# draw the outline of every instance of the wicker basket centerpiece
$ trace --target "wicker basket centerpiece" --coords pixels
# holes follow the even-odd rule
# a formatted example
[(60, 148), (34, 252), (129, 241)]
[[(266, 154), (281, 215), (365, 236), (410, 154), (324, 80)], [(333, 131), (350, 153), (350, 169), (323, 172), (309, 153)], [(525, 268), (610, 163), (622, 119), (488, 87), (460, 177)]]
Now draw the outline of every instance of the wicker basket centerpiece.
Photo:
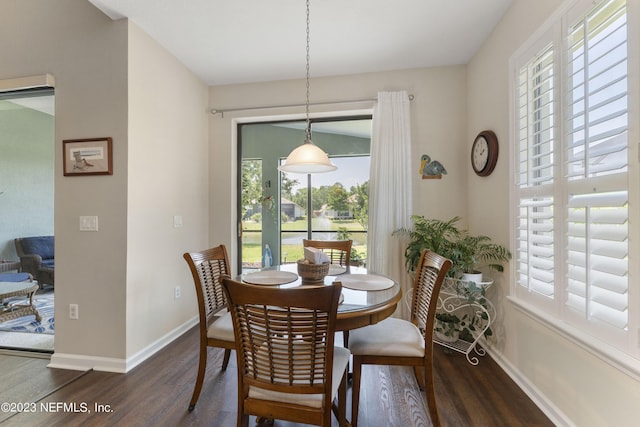
[(317, 264), (311, 263), (308, 260), (302, 259), (297, 262), (298, 275), (302, 278), (302, 283), (306, 284), (313, 283), (319, 283), (324, 282), (324, 277), (328, 274), (329, 270), (330, 263)]

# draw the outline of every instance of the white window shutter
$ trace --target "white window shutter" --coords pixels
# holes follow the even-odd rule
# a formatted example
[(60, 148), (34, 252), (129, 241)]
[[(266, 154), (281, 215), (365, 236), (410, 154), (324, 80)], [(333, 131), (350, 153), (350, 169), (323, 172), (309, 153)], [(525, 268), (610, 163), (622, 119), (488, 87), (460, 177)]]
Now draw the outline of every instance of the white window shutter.
[(524, 186), (533, 186), (553, 182), (554, 108), (554, 47), (550, 45), (543, 49), (524, 67), (520, 70), (518, 94), (519, 102), (519, 158), (518, 162), (519, 176), (519, 185)]
[(518, 220), (517, 256), (518, 284), (528, 292), (535, 293), (548, 298), (554, 298), (554, 238), (553, 215), (553, 197), (547, 197), (543, 198), (526, 198), (520, 200), (520, 214)]
[(607, 193), (589, 194), (570, 197), (568, 205), (568, 231), (567, 262), (568, 266), (567, 307), (573, 310), (585, 320), (593, 320), (602, 322), (616, 329), (626, 330), (628, 323), (628, 195), (626, 191)]
[(517, 154), (514, 158), (515, 232), (515, 296), (550, 314), (552, 318), (626, 351), (634, 338), (629, 326), (637, 323), (639, 309), (630, 303), (629, 228), (629, 211), (630, 199), (628, 170), (629, 164), (628, 62), (627, 17), (625, 0), (603, 0), (585, 14), (585, 2), (574, 5), (554, 28), (535, 42), (536, 48), (522, 53), (514, 62)]
[(616, 173), (625, 172), (627, 165), (627, 129), (628, 125), (627, 106), (627, 33), (625, 1), (613, 0), (582, 19), (569, 28), (567, 37), (568, 51), (567, 82), (568, 80), (567, 109), (567, 172), (569, 179), (582, 179)]

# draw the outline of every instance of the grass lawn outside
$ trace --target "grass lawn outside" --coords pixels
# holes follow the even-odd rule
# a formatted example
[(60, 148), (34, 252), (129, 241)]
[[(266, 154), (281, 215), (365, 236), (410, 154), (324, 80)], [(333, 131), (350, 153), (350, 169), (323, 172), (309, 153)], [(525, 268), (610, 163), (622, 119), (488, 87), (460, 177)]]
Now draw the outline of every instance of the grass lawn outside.
[[(363, 231), (364, 229), (360, 224), (353, 220), (330, 220), (326, 218), (312, 218), (312, 229), (316, 231), (338, 231), (339, 228), (345, 228), (349, 231)], [(281, 231), (305, 231), (307, 228), (307, 224), (306, 219), (298, 219), (300, 220), (291, 221), (281, 224)], [(253, 231), (262, 229), (262, 225), (260, 222), (248, 221), (243, 221), (243, 231)]]
[[(307, 237), (306, 226), (306, 220), (298, 220), (282, 224), (282, 240), (281, 253), (283, 262), (293, 262), (303, 258), (302, 240)], [(262, 236), (260, 223), (243, 221), (243, 263), (260, 263), (262, 258)], [(363, 231), (362, 226), (356, 222), (342, 220), (330, 221), (318, 218), (318, 223), (315, 218), (312, 223), (317, 240), (330, 240), (336, 238), (335, 233), (339, 228), (343, 227), (350, 231)], [(352, 251), (356, 250), (364, 260), (366, 258), (367, 238), (366, 233), (353, 232), (350, 237), (353, 241)], [(328, 233), (322, 233), (325, 229)]]

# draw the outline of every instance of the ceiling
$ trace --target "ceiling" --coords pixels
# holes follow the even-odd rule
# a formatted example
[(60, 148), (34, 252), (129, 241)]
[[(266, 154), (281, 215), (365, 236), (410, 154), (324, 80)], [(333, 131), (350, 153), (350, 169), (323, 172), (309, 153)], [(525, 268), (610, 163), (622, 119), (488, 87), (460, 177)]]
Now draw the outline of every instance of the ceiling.
[[(310, 8), (310, 71), (312, 77), (352, 74), (462, 64), (468, 63), (510, 5), (512, 0), (312, 0)], [(209, 85), (219, 85), (305, 78), (306, 17), (305, 0), (88, 0), (113, 19), (129, 18), (162, 45)]]

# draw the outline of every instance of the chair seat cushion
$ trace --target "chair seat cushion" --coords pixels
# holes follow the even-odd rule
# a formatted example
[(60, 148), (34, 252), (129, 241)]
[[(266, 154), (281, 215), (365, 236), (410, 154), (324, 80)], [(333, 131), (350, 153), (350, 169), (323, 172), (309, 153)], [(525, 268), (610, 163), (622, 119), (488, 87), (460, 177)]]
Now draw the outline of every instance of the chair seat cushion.
[(207, 331), (207, 337), (224, 341), (234, 342), (235, 340), (232, 317), (230, 312), (227, 311), (212, 323), (209, 327)]
[[(287, 403), (292, 403), (315, 408), (320, 408), (322, 405), (322, 394), (298, 394), (286, 393), (263, 389), (256, 386), (250, 386), (248, 397), (251, 398)], [(332, 393), (331, 400), (335, 399), (343, 374), (344, 374), (350, 358), (350, 351), (342, 347), (335, 346), (334, 349), (334, 354), (332, 378)]]
[(32, 277), (30, 273), (22, 272), (18, 273), (0, 273), (0, 282), (16, 282), (31, 281)]
[(423, 357), (425, 349), (425, 341), (424, 337), (417, 326), (410, 322), (405, 320), (394, 318), (387, 318), (379, 323), (350, 331), (349, 340), (349, 348), (354, 355), (392, 356), (415, 357)]

